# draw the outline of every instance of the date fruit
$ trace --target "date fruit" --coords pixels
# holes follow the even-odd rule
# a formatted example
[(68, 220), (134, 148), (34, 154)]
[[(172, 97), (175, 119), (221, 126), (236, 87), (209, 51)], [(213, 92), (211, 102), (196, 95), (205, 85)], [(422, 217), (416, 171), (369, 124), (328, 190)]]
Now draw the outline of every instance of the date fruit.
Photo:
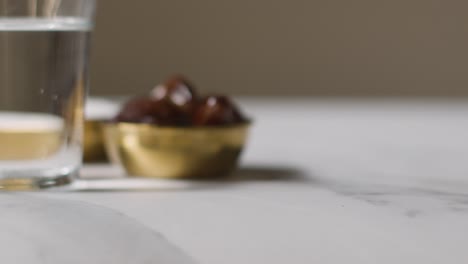
[(130, 100), (125, 104), (120, 112), (117, 116), (114, 121), (119, 122), (140, 123), (144, 123), (165, 126), (187, 126), (190, 122), (190, 118), (181, 112), (172, 105), (165, 101), (159, 101), (152, 98), (139, 97)]
[(186, 114), (190, 114), (193, 110), (195, 103), (197, 99), (197, 95), (196, 91), (194, 87), (187, 79), (180, 75), (177, 75), (170, 78), (163, 83), (155, 87), (150, 93), (150, 97), (156, 100), (161, 101), (165, 101), (170, 104), (177, 108), (182, 112)]
[(246, 118), (242, 114), (235, 104), (226, 96), (207, 96), (200, 101), (197, 106), (194, 113), (192, 120), (192, 124), (196, 126), (216, 126), (231, 125), (246, 122)]

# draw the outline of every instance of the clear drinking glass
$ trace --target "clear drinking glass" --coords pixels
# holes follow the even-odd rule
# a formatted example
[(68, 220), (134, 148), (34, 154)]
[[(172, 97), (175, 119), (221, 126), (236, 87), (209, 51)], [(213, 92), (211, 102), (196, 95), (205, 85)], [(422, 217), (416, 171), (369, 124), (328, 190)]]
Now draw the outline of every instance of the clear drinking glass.
[(69, 183), (81, 166), (82, 152), (81, 146), (83, 119), (83, 103), (88, 84), (88, 63), (91, 31), (93, 27), (93, 18), (95, 7), (95, 0), (0, 0), (0, 189), (19, 189), (42, 188)]

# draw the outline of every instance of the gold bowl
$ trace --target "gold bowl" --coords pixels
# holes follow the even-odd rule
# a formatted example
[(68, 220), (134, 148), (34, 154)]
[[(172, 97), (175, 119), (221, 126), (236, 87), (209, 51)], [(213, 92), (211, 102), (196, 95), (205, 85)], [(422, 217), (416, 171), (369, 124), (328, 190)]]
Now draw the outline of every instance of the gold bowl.
[(111, 161), (122, 165), (129, 175), (139, 177), (176, 178), (198, 178), (222, 176), (232, 171), (236, 167), (238, 159), (244, 147), (248, 135), (249, 123), (222, 127), (195, 127), (187, 128), (159, 127), (154, 125), (125, 123), (110, 123), (102, 125), (106, 150)]
[(84, 126), (83, 151), (83, 157), (84, 161), (89, 163), (94, 162), (104, 162), (108, 161), (104, 146), (104, 142), (102, 136), (102, 122), (95, 120), (86, 120)]

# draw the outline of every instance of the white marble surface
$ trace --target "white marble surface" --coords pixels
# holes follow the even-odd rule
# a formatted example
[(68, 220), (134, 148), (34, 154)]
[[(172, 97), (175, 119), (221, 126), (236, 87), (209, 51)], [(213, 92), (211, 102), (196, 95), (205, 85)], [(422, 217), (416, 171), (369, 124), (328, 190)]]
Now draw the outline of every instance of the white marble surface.
[(132, 263), (139, 264), (154, 263), (187, 264), (195, 263), (178, 248), (172, 245), (163, 237), (154, 231), (136, 221), (114, 211), (86, 203), (54, 199), (23, 194), (0, 194), (0, 241), (1, 263), (32, 264), (56, 264), (60, 263), (79, 264), (97, 264), (106, 263), (125, 264)]
[[(413, 264), (468, 263), (468, 139), (468, 101), (400, 100), (291, 100), (244, 100), (243, 104), (256, 121), (249, 146), (243, 160), (243, 168), (229, 181), (196, 183), (184, 182), (154, 182), (153, 190), (141, 191), (42, 193), (33, 195), (85, 201), (114, 209), (131, 217), (159, 232), (197, 261), (204, 264), (275, 263), (319, 263), (323, 264), (354, 263), (384, 264), (403, 263)], [(83, 176), (115, 177), (119, 172), (109, 167), (86, 167)], [(133, 188), (138, 188), (138, 183), (133, 183)]]

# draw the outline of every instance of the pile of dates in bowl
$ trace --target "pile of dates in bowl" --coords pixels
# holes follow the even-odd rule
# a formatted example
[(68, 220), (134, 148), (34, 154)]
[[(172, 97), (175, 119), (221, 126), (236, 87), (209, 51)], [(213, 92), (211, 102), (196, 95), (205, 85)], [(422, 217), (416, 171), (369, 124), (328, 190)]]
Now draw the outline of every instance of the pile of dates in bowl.
[(174, 178), (208, 178), (223, 176), (235, 169), (240, 155), (245, 145), (251, 123), (229, 97), (216, 95), (200, 96), (192, 84), (182, 76), (174, 76), (150, 91), (147, 95), (133, 98), (127, 101), (113, 120), (104, 124), (102, 128), (105, 148), (111, 162), (122, 165), (128, 175), (136, 177)]

